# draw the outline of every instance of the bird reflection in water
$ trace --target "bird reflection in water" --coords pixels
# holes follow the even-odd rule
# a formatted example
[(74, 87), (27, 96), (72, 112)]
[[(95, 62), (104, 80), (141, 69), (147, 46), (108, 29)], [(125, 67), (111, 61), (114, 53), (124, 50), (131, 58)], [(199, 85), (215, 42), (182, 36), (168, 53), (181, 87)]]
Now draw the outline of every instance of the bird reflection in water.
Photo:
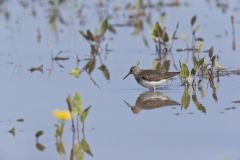
[(138, 113), (142, 110), (147, 110), (159, 108), (170, 106), (178, 105), (182, 105), (181, 104), (171, 99), (162, 93), (160, 92), (147, 91), (142, 93), (141, 93), (138, 97), (134, 106), (130, 105), (128, 102), (124, 101), (128, 107), (130, 107), (133, 113)]

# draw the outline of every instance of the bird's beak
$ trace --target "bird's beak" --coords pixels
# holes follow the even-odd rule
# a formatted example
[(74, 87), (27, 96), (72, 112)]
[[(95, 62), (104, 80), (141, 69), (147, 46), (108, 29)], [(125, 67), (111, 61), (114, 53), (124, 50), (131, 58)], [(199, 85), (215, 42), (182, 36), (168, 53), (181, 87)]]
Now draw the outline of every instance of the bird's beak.
[(129, 72), (123, 79), (123, 80), (128, 77), (131, 73)]

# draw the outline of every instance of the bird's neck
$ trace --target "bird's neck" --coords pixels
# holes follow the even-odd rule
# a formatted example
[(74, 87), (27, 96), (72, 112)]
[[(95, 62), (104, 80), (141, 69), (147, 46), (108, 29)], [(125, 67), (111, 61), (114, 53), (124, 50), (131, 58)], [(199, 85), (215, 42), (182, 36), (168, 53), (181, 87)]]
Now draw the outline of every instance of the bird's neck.
[(138, 70), (136, 71), (135, 71), (134, 75), (135, 77), (140, 75), (142, 71), (143, 70)]

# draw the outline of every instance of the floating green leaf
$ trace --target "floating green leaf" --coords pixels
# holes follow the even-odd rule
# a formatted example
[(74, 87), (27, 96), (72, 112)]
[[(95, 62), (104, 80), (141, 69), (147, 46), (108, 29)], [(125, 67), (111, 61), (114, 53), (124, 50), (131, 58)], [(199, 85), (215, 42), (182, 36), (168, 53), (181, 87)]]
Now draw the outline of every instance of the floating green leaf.
[(108, 29), (111, 33), (115, 34), (116, 32), (115, 27), (114, 29), (113, 25), (108, 25)]
[(201, 68), (200, 68), (203, 74), (206, 72), (207, 66), (205, 63), (205, 59), (202, 63)]
[(202, 83), (202, 80), (198, 80), (198, 90), (200, 91), (202, 99), (204, 96), (205, 98), (205, 91), (204, 91), (201, 81)]
[(192, 97), (192, 99), (194, 103), (198, 110), (203, 111), (201, 112), (206, 113), (206, 109), (197, 99), (197, 98), (196, 94), (193, 94)]
[(190, 103), (190, 97), (188, 87), (186, 87), (184, 91), (184, 93), (182, 97), (182, 107), (185, 109), (187, 109)]
[(181, 66), (180, 75), (181, 78), (188, 79), (190, 75), (189, 76), (189, 71), (187, 65), (186, 64), (182, 64)]
[(153, 26), (151, 31), (151, 35), (156, 41), (160, 41), (160, 38), (159, 40), (162, 30), (162, 29), (159, 23), (157, 21), (154, 26)]
[(75, 76), (73, 77), (79, 78), (80, 74), (81, 73), (79, 68), (75, 68), (71, 70), (70, 75)]
[(108, 80), (110, 79), (110, 74), (107, 68), (103, 63), (100, 67), (97, 68), (100, 70), (101, 70), (105, 78)]
[(168, 42), (169, 41), (169, 37), (167, 33), (163, 30), (158, 22), (157, 21), (153, 27), (152, 27), (151, 31), (151, 35), (156, 42), (159, 42), (160, 41), (160, 37), (164, 42)]
[(217, 89), (214, 82), (213, 71), (212, 74), (208, 75), (211, 77), (209, 77), (210, 85), (211, 89), (212, 87), (212, 95), (213, 99), (217, 102), (218, 100), (217, 93)]
[[(90, 46), (91, 50), (91, 54), (94, 56), (96, 56), (98, 53), (98, 47), (96, 45), (92, 44)], [(97, 38), (96, 41), (99, 41), (96, 43), (100, 42)]]
[(70, 157), (76, 157), (77, 160), (84, 160), (84, 153), (85, 155), (84, 151), (79, 143), (75, 143), (77, 144), (74, 144), (73, 149), (71, 153), (72, 156)]
[(82, 147), (85, 152), (90, 155), (93, 156), (92, 152), (91, 151), (90, 147), (88, 143), (85, 139), (82, 139), (81, 144)]
[(196, 23), (197, 17), (195, 14), (191, 19), (191, 26), (192, 26)]
[(211, 59), (213, 55), (213, 48), (212, 46), (209, 50), (209, 58)]
[(45, 133), (41, 130), (40, 130), (35, 133), (35, 137), (38, 138), (44, 134)]
[(94, 58), (90, 59), (86, 65), (85, 65), (84, 69), (90, 74), (92, 73), (94, 69), (96, 64), (96, 61), (95, 56)]
[(109, 24), (108, 25), (108, 21), (106, 18), (102, 23), (100, 29), (99, 27), (98, 36), (99, 34), (101, 38), (105, 33), (108, 28)]
[(215, 56), (212, 56), (211, 60), (212, 64), (213, 65), (214, 65), (216, 58), (217, 60), (217, 55), (213, 55)]
[(74, 96), (73, 100), (72, 101), (72, 113), (77, 114), (81, 114), (82, 110), (82, 99), (79, 93), (76, 93)]
[(195, 76), (196, 72), (196, 69), (194, 68), (192, 68), (191, 73), (191, 75)]
[(162, 36), (161, 36), (164, 42), (168, 42), (169, 41), (169, 37), (167, 33), (167, 32), (164, 31)]
[(143, 0), (136, 0), (136, 8), (140, 9), (141, 8), (143, 7)]
[(90, 110), (91, 106), (90, 106), (85, 109), (84, 110), (81, 115), (80, 119), (82, 123), (84, 123), (86, 118), (87, 118), (89, 110)]
[(159, 59), (155, 59), (153, 62), (152, 67), (152, 69), (156, 70), (160, 68), (160, 60)]
[(89, 40), (94, 41), (95, 37), (91, 32), (90, 30), (87, 30), (87, 36)]
[(199, 60), (198, 63), (199, 66), (203, 66), (205, 62), (205, 59), (203, 58)]
[(198, 62), (197, 59), (194, 64), (194, 70), (196, 70), (197, 71), (201, 65), (203, 67), (205, 61), (203, 57), (202, 60), (201, 58)]
[(42, 152), (43, 151), (44, 151), (46, 147), (42, 144), (38, 142), (37, 141), (36, 145), (35, 145), (38, 150)]
[(167, 72), (169, 70), (170, 66), (170, 60), (164, 60), (162, 68), (163, 69)]
[(65, 154), (65, 148), (63, 143), (62, 140), (58, 140), (56, 143), (56, 149), (58, 153), (58, 154), (63, 155)]
[(195, 76), (197, 71), (198, 71), (200, 67), (203, 68), (205, 63), (205, 59), (203, 58), (202, 58), (198, 61), (196, 58), (194, 61), (194, 67), (191, 71), (191, 75)]
[(55, 138), (61, 138), (64, 131), (64, 123), (62, 123), (59, 125), (56, 124), (55, 127), (56, 127), (55, 134)]
[(80, 34), (88, 41), (94, 41), (95, 40), (95, 36), (92, 34), (90, 30), (86, 30), (88, 31), (86, 33), (82, 31), (79, 31)]
[(73, 113), (72, 112), (72, 98), (69, 94), (66, 100), (67, 104), (68, 104), (68, 108), (69, 112)]

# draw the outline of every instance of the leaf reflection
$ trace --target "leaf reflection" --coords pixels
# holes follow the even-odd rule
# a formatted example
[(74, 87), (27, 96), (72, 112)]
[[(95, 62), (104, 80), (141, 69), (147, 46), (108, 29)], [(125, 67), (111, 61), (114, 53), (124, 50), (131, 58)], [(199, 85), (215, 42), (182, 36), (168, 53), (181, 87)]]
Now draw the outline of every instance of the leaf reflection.
[(47, 148), (42, 144), (38, 142), (37, 142), (35, 146), (36, 146), (37, 149), (42, 152), (43, 151)]
[[(195, 105), (198, 110), (204, 113), (206, 113), (206, 109), (198, 99), (197, 96), (195, 88), (192, 88), (192, 86), (185, 86), (184, 91), (182, 97), (182, 106), (185, 110), (188, 109), (189, 105), (190, 107), (190, 103), (191, 99), (193, 101)], [(192, 90), (192, 91), (189, 90), (193, 89)]]

